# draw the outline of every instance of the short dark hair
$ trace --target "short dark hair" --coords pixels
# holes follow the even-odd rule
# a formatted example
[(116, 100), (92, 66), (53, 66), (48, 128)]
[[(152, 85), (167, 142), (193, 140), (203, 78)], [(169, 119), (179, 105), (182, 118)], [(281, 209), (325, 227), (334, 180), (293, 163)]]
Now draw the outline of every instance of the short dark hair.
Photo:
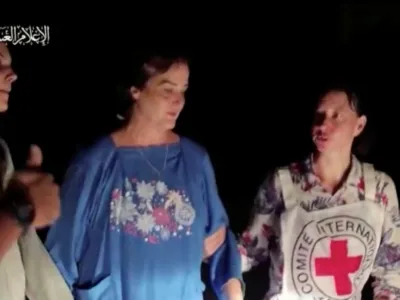
[[(344, 84), (335, 84), (328, 86), (324, 87), (322, 91), (319, 96), (317, 104), (321, 101), (323, 97), (332, 92), (340, 92), (345, 93), (350, 106), (356, 113), (360, 117), (367, 114), (367, 106), (364, 100), (362, 102), (358, 91), (354, 87)], [(366, 157), (369, 153), (373, 142), (374, 136), (373, 132), (370, 125), (368, 124), (361, 134), (355, 138), (352, 148), (353, 153), (357, 156)]]
[(334, 92), (341, 92), (346, 94), (350, 107), (356, 112), (358, 116), (361, 116), (365, 114), (365, 108), (358, 95), (358, 92), (353, 88), (348, 86), (342, 85), (335, 85), (328, 87), (324, 88), (318, 99), (318, 102), (325, 96), (329, 93)]
[(149, 79), (157, 75), (167, 72), (171, 66), (177, 63), (183, 63), (189, 65), (189, 57), (184, 53), (172, 49), (151, 50), (147, 49), (143, 50), (136, 50), (134, 54), (130, 58), (128, 63), (124, 62), (124, 69), (122, 72), (122, 78), (120, 83), (117, 88), (117, 117), (125, 123), (130, 119), (132, 115), (134, 102), (130, 93), (130, 88), (135, 87), (141, 89), (145, 86)]

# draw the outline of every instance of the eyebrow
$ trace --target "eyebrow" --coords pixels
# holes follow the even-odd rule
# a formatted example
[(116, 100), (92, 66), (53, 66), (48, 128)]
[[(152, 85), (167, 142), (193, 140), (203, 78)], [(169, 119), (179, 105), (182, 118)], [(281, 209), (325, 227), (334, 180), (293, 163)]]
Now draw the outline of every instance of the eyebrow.
[(178, 85), (173, 82), (167, 79), (164, 79), (160, 81), (159, 85), (168, 84), (170, 84), (175, 86)]
[[(174, 86), (177, 86), (177, 84), (167, 79), (164, 79), (160, 81), (159, 85), (168, 84), (170, 84)], [(185, 86), (186, 88), (188, 85), (188, 83), (186, 83)]]
[[(342, 105), (337, 107), (337, 110), (344, 110), (346, 108), (346, 104), (344, 104)], [(351, 106), (351, 105), (350, 104), (350, 106)]]

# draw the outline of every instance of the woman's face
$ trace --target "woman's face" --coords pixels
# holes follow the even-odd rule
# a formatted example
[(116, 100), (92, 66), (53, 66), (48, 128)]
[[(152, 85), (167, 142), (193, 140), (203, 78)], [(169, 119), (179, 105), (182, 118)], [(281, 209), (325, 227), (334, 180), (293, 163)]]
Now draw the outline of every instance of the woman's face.
[(17, 78), (14, 72), (11, 67), (11, 57), (8, 49), (6, 44), (0, 42), (0, 112), (4, 112), (8, 109), (8, 105), (9, 93), (11, 92), (12, 84)]
[(312, 131), (312, 136), (314, 144), (319, 152), (337, 152), (350, 151), (355, 137), (356, 137), (364, 130), (366, 123), (366, 117), (364, 116), (359, 117), (354, 109), (352, 108), (345, 92), (333, 91), (326, 94), (320, 101), (316, 111)]
[(176, 63), (165, 73), (156, 75), (147, 81), (146, 85), (141, 89), (131, 88), (131, 94), (135, 101), (134, 116), (139, 115), (161, 130), (169, 130), (175, 127), (176, 121), (184, 106), (185, 100), (185, 93), (188, 87), (189, 73), (188, 65), (184, 63)]

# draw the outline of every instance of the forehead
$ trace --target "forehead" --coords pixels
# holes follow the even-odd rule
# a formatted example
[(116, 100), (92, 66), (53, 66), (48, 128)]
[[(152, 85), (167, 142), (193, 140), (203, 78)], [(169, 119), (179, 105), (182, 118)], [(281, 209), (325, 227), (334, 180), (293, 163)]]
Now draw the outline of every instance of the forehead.
[(2, 42), (0, 42), (0, 58), (3, 60), (10, 61), (11, 59), (10, 53), (6, 44)]
[(332, 109), (340, 110), (351, 109), (346, 93), (341, 91), (330, 91), (332, 92), (328, 92), (325, 96), (323, 96), (319, 102), (318, 107), (319, 110)]
[(165, 72), (161, 74), (154, 76), (152, 81), (158, 83), (168, 82), (173, 83), (179, 85), (185, 85), (188, 83), (189, 75), (189, 68), (187, 64), (183, 63), (175, 63)]

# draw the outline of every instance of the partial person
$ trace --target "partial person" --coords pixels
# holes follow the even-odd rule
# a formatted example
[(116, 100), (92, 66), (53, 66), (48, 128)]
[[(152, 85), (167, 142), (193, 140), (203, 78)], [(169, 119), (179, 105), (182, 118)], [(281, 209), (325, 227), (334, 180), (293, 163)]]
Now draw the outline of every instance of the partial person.
[(241, 236), (242, 271), (246, 271), (270, 257), (270, 287), (266, 299), (361, 299), (362, 291), (370, 276), (374, 279), (373, 287), (374, 299), (400, 299), (400, 220), (398, 200), (395, 185), (390, 176), (358, 158), (354, 149), (365, 130), (367, 118), (363, 111), (360, 99), (352, 90), (345, 87), (335, 87), (327, 90), (319, 99), (312, 128), (312, 139), (314, 143), (314, 150), (305, 160), (278, 168), (267, 177), (261, 186), (255, 200), (254, 213), (248, 228)]
[[(39, 171), (42, 163), (42, 154), (39, 146), (32, 146), (26, 170), (15, 171), (8, 147), (4, 140), (0, 139), (0, 277), (0, 299), (23, 300), (27, 298), (31, 300), (49, 300), (58, 299), (73, 300), (72, 296), (60, 273), (36, 233), (36, 229), (50, 225), (58, 218), (60, 205), (59, 190), (51, 175)], [(11, 66), (12, 59), (6, 43), (0, 43), (0, 112), (5, 113), (8, 109), (9, 96), (13, 84), (17, 78)]]
[(218, 194), (214, 173), (210, 158), (205, 149), (189, 139), (173, 132), (175, 125), (185, 103), (185, 95), (189, 82), (189, 65), (187, 59), (178, 55), (157, 53), (149, 53), (134, 60), (139, 63), (131, 66), (129, 80), (125, 86), (129, 104), (125, 114), (121, 116), (125, 121), (119, 129), (101, 138), (77, 156), (70, 165), (61, 188), (61, 216), (49, 232), (46, 243), (46, 247), (62, 273), (76, 300), (92, 300), (109, 299), (122, 300), (135, 299), (158, 300), (203, 300), (204, 285), (201, 279), (201, 265), (204, 260), (208, 261), (213, 288), (219, 299), (243, 299), (240, 258), (236, 239), (230, 230), (228, 217)]

